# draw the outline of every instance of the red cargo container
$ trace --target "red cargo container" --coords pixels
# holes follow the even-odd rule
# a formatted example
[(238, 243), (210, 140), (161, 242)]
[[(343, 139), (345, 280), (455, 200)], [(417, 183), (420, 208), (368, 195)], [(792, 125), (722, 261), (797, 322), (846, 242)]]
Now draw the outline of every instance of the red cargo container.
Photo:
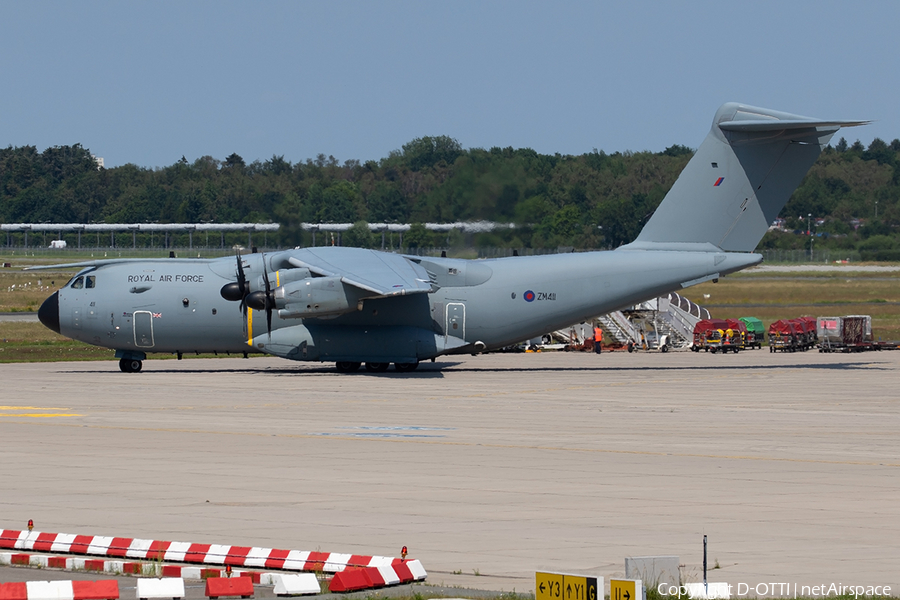
[(692, 351), (698, 352), (701, 349), (715, 353), (720, 349), (724, 351), (737, 348), (729, 338), (726, 346), (726, 339), (729, 337), (725, 334), (731, 327), (728, 321), (721, 319), (705, 319), (698, 322), (694, 328)]
[(794, 352), (802, 347), (803, 329), (803, 325), (796, 320), (778, 320), (771, 324), (768, 331), (770, 352), (783, 351)]
[(732, 331), (729, 342), (728, 330), (726, 330), (726, 340), (728, 343), (724, 346), (729, 347), (735, 352), (744, 349), (747, 342), (747, 331), (746, 324), (739, 320), (735, 319), (727, 319), (728, 328)]

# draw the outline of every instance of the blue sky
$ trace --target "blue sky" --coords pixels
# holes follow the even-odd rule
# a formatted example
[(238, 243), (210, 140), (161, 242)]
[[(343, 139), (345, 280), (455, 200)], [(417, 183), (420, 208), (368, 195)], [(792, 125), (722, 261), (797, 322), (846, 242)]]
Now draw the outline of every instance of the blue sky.
[(379, 159), (416, 137), (448, 134), (466, 147), (530, 147), (542, 153), (579, 154), (597, 148), (606, 151), (659, 151), (675, 143), (697, 147), (705, 136), (717, 106), (730, 100), (823, 118), (876, 120), (875, 124), (846, 132), (849, 141), (900, 138), (900, 52), (896, 49), (900, 2), (554, 2), (271, 2), (4, 2), (0, 7), (0, 146), (81, 144), (113, 166), (129, 163), (152, 168), (209, 155), (221, 159), (235, 151), (248, 162), (281, 154), (293, 163), (329, 153), (339, 159)]

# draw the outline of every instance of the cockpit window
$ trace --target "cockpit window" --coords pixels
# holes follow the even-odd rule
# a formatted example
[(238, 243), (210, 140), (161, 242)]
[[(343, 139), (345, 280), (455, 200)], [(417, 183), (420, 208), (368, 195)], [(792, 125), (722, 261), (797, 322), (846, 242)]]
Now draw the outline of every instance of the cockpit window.
[(85, 283), (85, 287), (86, 289), (90, 289), (95, 288), (96, 281), (95, 280), (95, 276), (87, 276), (86, 279)]
[(84, 277), (82, 276), (78, 276), (71, 285), (72, 289), (82, 289), (84, 286)]

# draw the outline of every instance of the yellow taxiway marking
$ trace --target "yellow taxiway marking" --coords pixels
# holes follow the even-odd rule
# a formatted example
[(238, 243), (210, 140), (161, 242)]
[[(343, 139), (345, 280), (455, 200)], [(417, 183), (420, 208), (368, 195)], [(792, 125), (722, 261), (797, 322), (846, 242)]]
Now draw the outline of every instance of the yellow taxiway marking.
[(55, 417), (80, 417), (85, 415), (73, 413), (0, 413), (0, 418), (9, 417), (23, 417), (32, 418)]
[[(0, 406), (0, 418), (23, 417), (32, 418), (55, 417), (79, 417), (85, 415), (73, 413), (53, 412), (42, 412), (45, 411), (64, 411), (72, 409), (61, 407), (46, 407), (24, 406)], [(39, 412), (4, 412), (6, 411), (43, 411)]]

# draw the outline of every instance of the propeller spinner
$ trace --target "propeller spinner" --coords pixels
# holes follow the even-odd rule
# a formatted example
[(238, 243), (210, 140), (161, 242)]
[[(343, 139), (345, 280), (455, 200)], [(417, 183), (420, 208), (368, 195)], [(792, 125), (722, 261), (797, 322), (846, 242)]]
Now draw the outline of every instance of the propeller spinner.
[(275, 298), (265, 266), (265, 258), (263, 254), (263, 277), (265, 290), (251, 292), (249, 283), (244, 272), (239, 250), (236, 254), (237, 266), (237, 281), (226, 284), (221, 288), (220, 293), (223, 298), (229, 301), (241, 301), (240, 310), (246, 316), (247, 308), (266, 311), (267, 333), (271, 334), (272, 311), (275, 306)]
[(255, 310), (266, 310), (267, 332), (271, 335), (272, 311), (276, 304), (274, 290), (272, 290), (266, 267), (263, 268), (263, 278), (265, 287), (265, 291), (256, 291), (251, 293), (246, 296), (245, 301), (247, 306)]
[(236, 251), (237, 270), (238, 278), (236, 282), (228, 283), (221, 288), (220, 293), (223, 298), (229, 301), (241, 301), (240, 309), (243, 314), (246, 314), (246, 299), (250, 291), (249, 284), (244, 273), (240, 251)]

